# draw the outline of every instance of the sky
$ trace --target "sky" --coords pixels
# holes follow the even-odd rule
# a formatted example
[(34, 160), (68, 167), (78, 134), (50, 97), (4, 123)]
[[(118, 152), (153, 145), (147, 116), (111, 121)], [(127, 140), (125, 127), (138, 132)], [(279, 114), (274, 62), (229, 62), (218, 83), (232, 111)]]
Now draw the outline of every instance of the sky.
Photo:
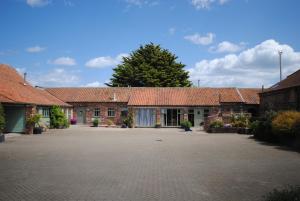
[(0, 0), (0, 63), (9, 64), (15, 68), (21, 73), (27, 72), (29, 81), (34, 85), (46, 87), (93, 87), (104, 86), (112, 76), (113, 68), (122, 62), (122, 58), (143, 45), (152, 42), (172, 52), (178, 57), (177, 61), (184, 64), (194, 85), (198, 85), (198, 79), (201, 87), (268, 87), (279, 81), (279, 56), (278, 51), (282, 51), (282, 59), (283, 79), (287, 76), (300, 68), (300, 28), (299, 24), (300, 14), (300, 1), (296, 0)]

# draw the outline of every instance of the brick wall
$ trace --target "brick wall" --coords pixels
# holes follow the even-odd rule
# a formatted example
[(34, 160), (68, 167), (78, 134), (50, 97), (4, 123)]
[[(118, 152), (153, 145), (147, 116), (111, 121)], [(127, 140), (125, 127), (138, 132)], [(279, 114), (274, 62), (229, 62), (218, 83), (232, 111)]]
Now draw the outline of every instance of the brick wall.
[(300, 87), (292, 87), (294, 88), (289, 88), (281, 90), (269, 92), (264, 93), (260, 94), (260, 112), (263, 113), (266, 111), (271, 110), (279, 111), (280, 110), (300, 110)]
[(28, 134), (32, 134), (33, 132), (33, 128), (26, 125), (28, 124), (26, 123), (29, 118), (37, 113), (37, 107), (34, 105), (27, 105), (25, 108), (25, 133)]
[[(100, 125), (107, 125), (109, 119), (111, 121), (116, 125), (120, 125), (124, 122), (123, 121), (121, 117), (121, 112), (123, 108), (127, 108), (127, 103), (121, 103), (113, 102), (111, 103), (71, 103), (69, 104), (73, 105), (73, 117), (76, 118), (77, 118), (77, 112), (76, 108), (80, 107), (84, 107), (85, 109), (86, 119), (86, 123), (91, 125), (93, 121), (94, 117), (94, 112), (95, 108), (99, 108), (100, 110), (100, 115), (99, 119), (100, 121)], [(108, 108), (114, 108), (115, 112), (115, 116), (113, 117), (108, 117)]]

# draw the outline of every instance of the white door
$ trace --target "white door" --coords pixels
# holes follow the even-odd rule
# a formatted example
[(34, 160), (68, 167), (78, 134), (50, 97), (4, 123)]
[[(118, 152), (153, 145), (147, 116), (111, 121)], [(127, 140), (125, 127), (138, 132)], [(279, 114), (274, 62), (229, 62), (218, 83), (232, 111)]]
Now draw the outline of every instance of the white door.
[(204, 121), (204, 110), (200, 108), (198, 108), (194, 110), (194, 126), (196, 127), (200, 127)]

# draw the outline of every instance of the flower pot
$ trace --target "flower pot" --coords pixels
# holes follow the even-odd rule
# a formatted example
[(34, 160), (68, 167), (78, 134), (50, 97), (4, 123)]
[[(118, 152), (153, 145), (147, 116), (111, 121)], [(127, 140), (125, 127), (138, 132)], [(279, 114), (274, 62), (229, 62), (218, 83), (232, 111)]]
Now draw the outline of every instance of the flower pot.
[(187, 131), (191, 131), (191, 129), (187, 127), (185, 127), (184, 130)]
[(33, 134), (42, 134), (43, 128), (41, 127), (35, 127), (33, 130)]
[(0, 143), (3, 142), (5, 142), (5, 135), (1, 133), (0, 136)]

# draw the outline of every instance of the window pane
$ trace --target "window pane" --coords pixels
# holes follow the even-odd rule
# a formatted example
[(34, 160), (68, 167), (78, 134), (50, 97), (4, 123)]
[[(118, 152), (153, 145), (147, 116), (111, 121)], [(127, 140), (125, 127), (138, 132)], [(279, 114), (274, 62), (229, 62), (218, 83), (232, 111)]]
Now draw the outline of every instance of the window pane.
[(95, 108), (94, 113), (94, 117), (100, 117), (100, 108)]
[(115, 112), (114, 108), (108, 108), (108, 117), (114, 117), (115, 116)]

